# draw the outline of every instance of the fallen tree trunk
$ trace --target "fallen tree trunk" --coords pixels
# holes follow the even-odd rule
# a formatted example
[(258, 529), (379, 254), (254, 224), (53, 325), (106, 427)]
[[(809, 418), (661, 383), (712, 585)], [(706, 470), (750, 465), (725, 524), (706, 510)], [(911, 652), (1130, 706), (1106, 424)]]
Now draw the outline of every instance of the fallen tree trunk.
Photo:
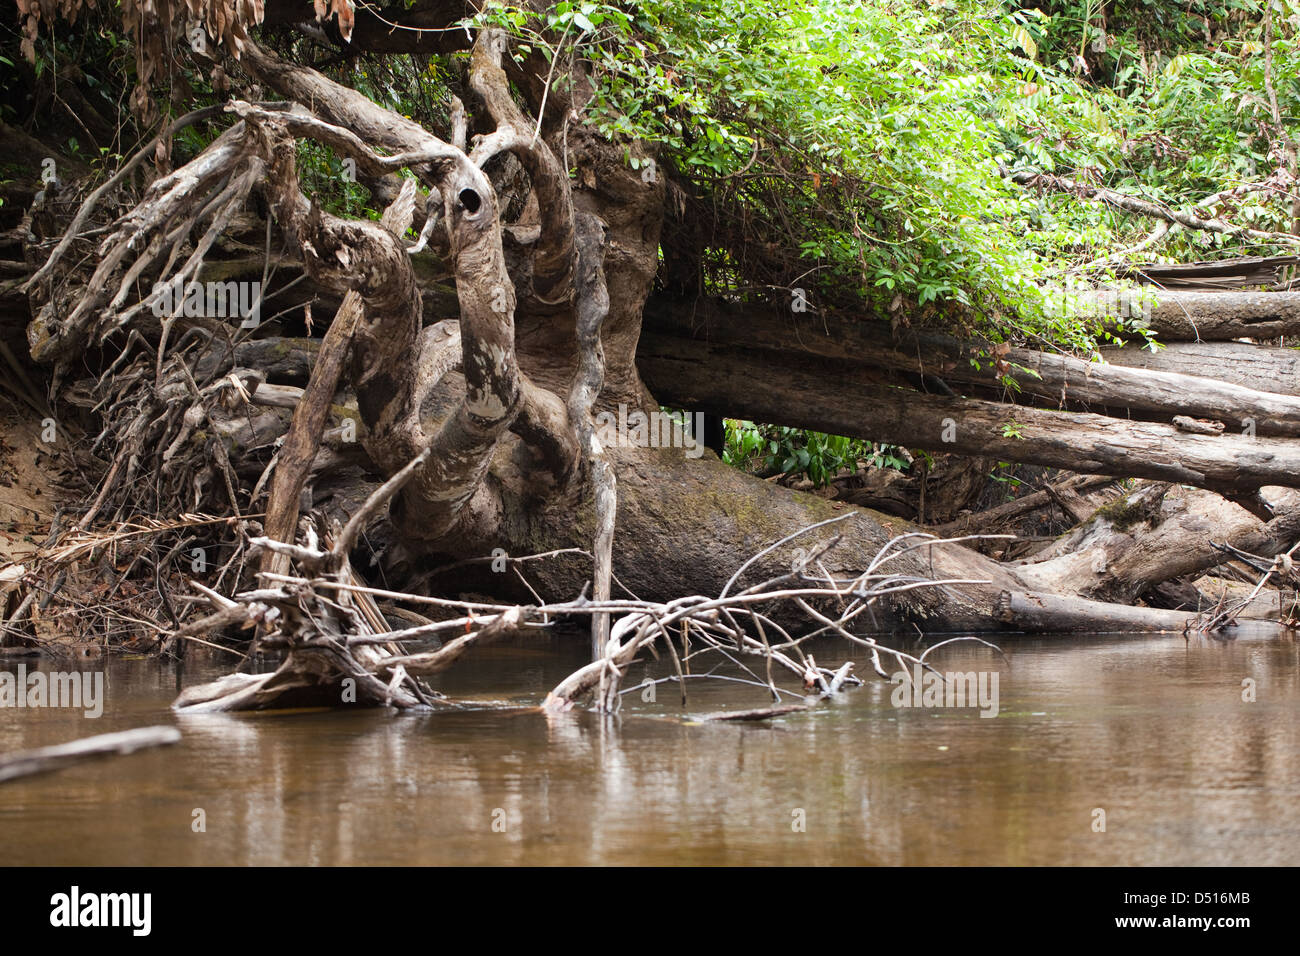
[(712, 345), (701, 341), (685, 348), (681, 339), (645, 334), (638, 355), (638, 365), (647, 384), (663, 403), (718, 414), (937, 451), (1051, 466), (1081, 473), (1175, 481), (1230, 494), (1252, 494), (1265, 484), (1300, 488), (1300, 440), (1251, 438), (1235, 434), (1211, 435), (1189, 434), (1169, 425), (935, 395), (884, 386), (858, 364)]
[(1204, 617), (1193, 612), (1143, 607), (1132, 607), (1049, 593), (1008, 591), (1001, 594), (994, 610), (995, 617), (1005, 625), (1024, 632), (1171, 632), (1182, 633), (1194, 628)]
[[(669, 603), (645, 617), (649, 631), (624, 616), (607, 647), (608, 660), (586, 665), (552, 693), (563, 702), (600, 687), (602, 706), (611, 707), (618, 676), (607, 686), (602, 675), (611, 664), (620, 676), (641, 647), (675, 618), (675, 608), (707, 609), (707, 599), (682, 595), (742, 594), (756, 582), (796, 580), (850, 582), (870, 574), (883, 590), (897, 590), (888, 601), (859, 609), (852, 634), (893, 633), (904, 620), (943, 629), (988, 630), (991, 623), (1015, 630), (1137, 631), (1182, 630), (1196, 615), (1117, 605), (1088, 598), (1086, 593), (1137, 593), (1160, 575), (1152, 569), (1182, 570), (1176, 559), (1207, 536), (1203, 512), (1162, 508), (1167, 486), (1145, 486), (1117, 508), (1104, 508), (1078, 536), (1078, 550), (1033, 563), (1002, 564), (954, 543), (929, 538), (904, 521), (895, 523), (814, 496), (793, 494), (751, 479), (711, 458), (693, 462), (669, 448), (647, 456), (642, 449), (609, 449), (621, 490), (620, 534), (613, 577), (625, 595), (607, 604), (615, 614), (646, 611), (646, 594), (675, 594)], [(397, 681), (440, 668), (468, 647), (491, 639), (501, 626), (513, 628), (547, 614), (595, 610), (585, 599), (567, 600), (586, 572), (581, 564), (552, 559), (529, 565), (530, 594), (563, 594), (567, 602), (515, 609), (466, 604), (467, 616), (393, 632), (361, 632), (362, 640), (343, 630), (331, 596), (370, 591), (335, 582), (318, 571), (266, 582), (270, 586), (239, 597), (248, 606), (258, 602), (279, 606), (281, 625), (299, 662), (272, 675), (235, 675), (186, 693), (174, 705), (181, 710), (225, 710), (337, 701), (339, 678), (352, 672), (342, 648), (467, 629), (467, 635), (433, 652), (403, 656), (384, 653), (364, 665), (367, 671)], [(505, 497), (509, 520), (527, 521), (551, 539), (566, 539), (550, 514)], [(1260, 523), (1237, 507), (1219, 502), (1237, 513), (1233, 524), (1215, 526), (1239, 542), (1259, 538)], [(764, 628), (771, 643), (792, 620), (785, 611), (762, 605)], [(403, 705), (391, 686), (372, 681), (365, 700)], [(593, 501), (565, 511), (580, 529), (596, 523)], [(758, 553), (738, 569), (728, 558), (738, 540), (749, 540)], [(309, 545), (282, 547), (312, 568), (326, 557)], [(689, 582), (665, 583), (664, 575), (685, 563), (694, 569)], [(900, 553), (888, 568), (879, 567), (879, 556), (893, 548)], [(414, 597), (444, 606), (461, 606), (460, 600)], [(765, 647), (762, 639), (744, 638), (750, 653)], [(321, 605), (310, 613), (301, 614), (300, 603), (309, 599)], [(789, 534), (793, 522), (802, 522), (803, 536)], [(1122, 561), (1130, 552), (1143, 552), (1141, 561)], [(538, 547), (552, 543), (548, 538), (533, 538)]]
[(1141, 417), (1168, 420), (1180, 416), (1218, 420), (1237, 432), (1249, 420), (1258, 434), (1300, 435), (1300, 397), (1282, 393), (1293, 379), (1274, 380), (1279, 387), (1260, 390), (1206, 376), (1155, 368), (1138, 369), (1089, 361), (1062, 354), (968, 343), (940, 334), (909, 332), (896, 336), (884, 322), (824, 315), (808, 317), (797, 314), (781, 315), (763, 307), (750, 309), (699, 302), (672, 304), (660, 301), (650, 313), (654, 334), (681, 336), (684, 351), (691, 341), (705, 340), (709, 345), (769, 349), (784, 354), (810, 354), (919, 377), (922, 383), (964, 383), (1006, 393), (1004, 378), (1014, 379), (1019, 396), (1033, 396), (1058, 406), (1102, 407), (1141, 413)]
[[(680, 446), (595, 435), (593, 411), (653, 412), (662, 400), (935, 450), (1042, 463), (1102, 474), (1146, 475), (1252, 495), (1260, 484), (1300, 483), (1300, 441), (1183, 434), (1167, 426), (930, 395), (895, 386), (935, 377), (923, 366), (871, 367), (859, 350), (821, 357), (762, 349), (739, 351), (641, 332), (643, 306), (656, 277), (667, 186), (633, 168), (651, 163), (639, 145), (605, 142), (587, 125), (568, 122), (591, 92), (578, 77), (568, 93), (520, 70), (501, 34), (484, 28), (475, 36), (467, 87), (477, 95), (472, 142), (464, 106), (454, 100), (444, 139), (304, 67), (282, 61), (249, 42), (242, 67), (295, 105), (231, 102), (238, 121), (187, 166), (155, 182), (135, 209), (109, 227), (93, 271), (70, 259), (33, 298), (32, 354), (69, 365), (90, 347), (121, 346), (94, 366), (90, 398), (103, 413), (112, 463), (84, 527), (101, 507), (136, 508), (143, 473), (178, 474), (149, 504), (155, 512), (222, 492), (240, 539), (289, 557), (303, 572), (292, 580), (269, 572), (239, 602), (289, 655), (275, 675), (238, 675), (180, 702), (201, 709), (279, 706), (287, 700), (338, 701), (351, 679), (360, 702), (431, 707), (431, 697), (408, 668), (438, 668), (491, 633), (421, 656), (381, 647), (396, 638), (351, 571), (354, 550), (373, 560), (377, 575), (427, 590), (525, 591), (519, 603), (583, 610), (595, 596), (594, 661), (561, 697), (596, 688), (609, 706), (623, 668), (654, 633), (656, 608), (630, 623), (631, 604), (602, 601), (616, 588), (641, 610), (700, 593), (736, 597), (731, 587), (805, 573), (807, 553), (835, 535), (839, 548), (818, 556), (815, 573), (837, 580), (835, 599), (862, 600), (858, 626), (887, 631), (906, 621), (937, 627), (987, 628), (996, 596), (1049, 580), (1063, 593), (1148, 587), (1158, 558), (1172, 565), (1205, 528), (1173, 517), (1149, 563), (1110, 561), (1097, 578), (1070, 579), (1078, 563), (1067, 553), (1030, 565), (1004, 565), (963, 546), (927, 539), (912, 525), (763, 483), (709, 458), (693, 462)], [(274, 225), (311, 282), (338, 299), (358, 302), (355, 332), (341, 384), (355, 392), (366, 468), (295, 541), (277, 541), (253, 528), (275, 441), (290, 427), (282, 407), (249, 409), (245, 384), (262, 375), (215, 361), (212, 382), (193, 381), (191, 327), (171, 343), (149, 318), (148, 280), (192, 277), (221, 230), (257, 196), (274, 213)], [(405, 169), (429, 187), (425, 223), (446, 233), (445, 265), (456, 277), (457, 320), (430, 326), (413, 257), (427, 247), (428, 228), (409, 243), (413, 195), (403, 192), (400, 230), (326, 213), (301, 192), (297, 162), (304, 138), (356, 162), (359, 175), (386, 181)], [(318, 387), (311, 387), (303, 357), (280, 367), (301, 382), (268, 390), (268, 401), (298, 403), (305, 429), (288, 443), (297, 474), (285, 474), (268, 529), (292, 538), (293, 491), (320, 461), (315, 436), (338, 456), (323, 428), (334, 373), (317, 347)], [(1218, 392), (1214, 410), (1240, 399), (1269, 419), (1294, 420), (1291, 396)], [(839, 589), (877, 568), (877, 555), (900, 540), (909, 544), (870, 593)], [(1123, 527), (1081, 536), (1079, 546), (1123, 552)], [(514, 162), (526, 172), (527, 187), (510, 196), (490, 172)], [(206, 623), (227, 625), (231, 602), (214, 587), (203, 592), (218, 610)], [(813, 541), (792, 542), (793, 532), (830, 520), (838, 527)], [(206, 209), (217, 215), (196, 247), (185, 238)], [(1233, 518), (1234, 541), (1258, 531), (1259, 521)], [(481, 562), (489, 556), (518, 573), (508, 581)], [(515, 98), (529, 92), (538, 122), (523, 116)], [(1133, 376), (1113, 378), (1136, 403)], [(712, 626), (723, 609), (711, 607), (701, 623)], [(439, 577), (442, 564), (474, 566)], [(625, 613), (608, 633), (599, 622)]]
[(1134, 345), (1123, 347), (1102, 347), (1101, 354), (1104, 360), (1111, 365), (1213, 379), (1261, 391), (1300, 396), (1300, 349), (1231, 342), (1172, 342), (1156, 351)]
[(1154, 292), (1158, 303), (1144, 323), (1161, 341), (1225, 341), (1240, 338), (1269, 339), (1300, 334), (1300, 292), (1188, 292), (1163, 290)]
[[(1209, 379), (1258, 391), (1300, 397), (1300, 349), (1230, 342), (1173, 342), (1154, 352), (1138, 345), (1102, 347), (1101, 354), (1106, 364), (1086, 363), (1089, 374), (1104, 376), (1107, 366), (1175, 373), (1186, 377)], [(268, 382), (305, 386), (320, 346), (320, 339), (270, 337), (240, 342), (233, 347), (233, 364), (264, 373)], [(224, 347), (214, 345), (200, 360), (194, 372), (200, 383), (211, 377), (221, 361), (230, 359)], [(797, 344), (819, 355), (816, 341), (801, 332)], [(837, 346), (829, 351), (830, 357), (853, 358), (848, 350)], [(932, 368), (935, 375), (944, 375), (938, 360), (919, 366)], [(882, 371), (878, 378), (881, 383), (904, 381)], [(874, 348), (858, 356), (869, 362), (879, 354)], [(719, 344), (732, 341), (724, 337)]]
[[(1273, 392), (1264, 392), (1214, 379), (1149, 368), (1140, 369), (1084, 361), (1073, 357), (1012, 348), (1002, 359), (1011, 366), (1007, 373), (1019, 384), (1022, 395), (1032, 395), (1047, 401), (1080, 403), (1154, 413), (1164, 418), (1188, 417), (1210, 419), (1237, 431), (1251, 421), (1257, 434), (1300, 435), (1300, 398)], [(962, 373), (971, 367), (955, 361), (947, 377), (971, 381), (973, 377)]]

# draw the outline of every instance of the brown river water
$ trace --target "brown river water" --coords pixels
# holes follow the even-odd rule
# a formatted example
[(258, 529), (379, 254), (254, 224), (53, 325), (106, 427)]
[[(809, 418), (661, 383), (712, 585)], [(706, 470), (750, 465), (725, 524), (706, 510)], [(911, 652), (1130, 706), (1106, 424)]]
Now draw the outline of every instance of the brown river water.
[[(88, 720), (79, 709), (0, 709), (0, 753), (152, 724), (175, 724), (185, 736), (174, 746), (96, 761), (0, 785), (0, 864), (746, 864), (1012, 864), (1189, 865), (1300, 864), (1300, 653), (1295, 635), (1258, 625), (1228, 641), (1170, 636), (1001, 637), (1007, 660), (974, 643), (940, 647), (929, 658), (941, 671), (998, 671), (998, 714), (987, 719), (971, 708), (896, 708), (890, 699), (899, 689), (875, 677), (815, 709), (764, 723), (698, 722), (691, 715), (767, 705), (763, 691), (742, 684), (691, 680), (686, 707), (671, 684), (625, 694), (622, 717), (604, 721), (589, 713), (545, 716), (531, 708), (580, 661), (584, 641), (557, 639), (484, 649), (441, 678), (437, 688), (477, 709), (421, 716), (357, 711), (176, 717), (167, 709), (179, 688), (211, 679), (229, 669), (223, 657), (193, 658), (182, 667), (145, 660), (106, 663), (104, 716)], [(845, 644), (813, 650), (823, 665), (844, 661)], [(665, 672), (636, 669), (627, 686)], [(205, 832), (194, 832), (195, 810), (202, 810)], [(1256, 700), (1242, 700), (1248, 678)]]

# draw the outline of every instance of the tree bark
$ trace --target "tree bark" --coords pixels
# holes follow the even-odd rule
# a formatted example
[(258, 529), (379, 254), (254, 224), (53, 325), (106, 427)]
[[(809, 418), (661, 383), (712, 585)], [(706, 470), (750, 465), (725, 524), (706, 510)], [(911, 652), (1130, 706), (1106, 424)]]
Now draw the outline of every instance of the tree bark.
[(1161, 341), (1226, 341), (1239, 338), (1263, 340), (1300, 334), (1300, 292), (1178, 292), (1166, 290), (1155, 292), (1158, 302), (1146, 324)]
[[(897, 535), (918, 535), (916, 526), (762, 482), (707, 457), (693, 462), (680, 447), (644, 447), (596, 436), (596, 412), (655, 411), (659, 402), (946, 452), (1196, 485), (1248, 499), (1263, 485), (1299, 485), (1300, 398), (1202, 377), (1089, 363), (1022, 350), (995, 353), (1004, 368), (973, 369), (964, 345), (919, 335), (901, 341), (852, 317), (733, 316), (697, 338), (679, 303), (668, 303), (678, 327), (641, 326), (658, 265), (666, 186), (626, 161), (648, 159), (641, 146), (609, 143), (578, 122), (590, 90), (578, 62), (564, 92), (551, 88), (532, 58), (517, 66), (494, 30), (480, 30), (468, 64), (477, 127), (490, 130), (471, 140), (464, 105), (454, 101), (445, 139), (306, 68), (281, 61), (249, 42), (244, 68), (294, 105), (231, 103), (240, 120), (189, 165), (161, 179), (108, 232), (89, 284), (70, 313), (74, 282), (38, 290), (40, 313), (30, 328), (33, 355), (61, 363), (129, 331), (151, 351), (100, 404), (134, 443), (111, 466), (97, 509), (124, 467), (125, 484), (154, 457), (195, 453), (194, 431), (204, 424), (232, 509), (239, 510), (250, 478), (265, 479), (267, 450), (288, 426), (283, 406), (297, 403), (283, 474), (275, 475), (267, 532), (252, 541), (341, 589), (351, 580), (348, 553), (369, 526), (390, 577), (430, 589), (499, 589), (489, 570), (439, 574), (445, 560), (563, 552), (563, 557), (530, 565), (521, 586), (549, 601), (624, 593), (656, 601), (722, 592), (743, 560), (804, 527), (847, 514), (832, 530), (765, 553), (746, 573), (766, 580), (790, 571), (798, 549), (841, 538), (822, 563), (832, 575), (855, 576)], [(1219, 499), (1146, 486), (1030, 561), (1004, 564), (954, 543), (925, 543), (897, 559), (892, 570), (911, 583), (951, 582), (898, 593), (869, 625), (885, 631), (905, 622), (984, 629), (1002, 592), (1132, 600), (1162, 580), (1213, 566), (1212, 536), (1264, 553), (1292, 533), (1292, 511), (1267, 523)], [(213, 382), (195, 383), (184, 348), (168, 341), (169, 324), (136, 327), (149, 300), (128, 304), (133, 289), (157, 275), (190, 278), (251, 195), (261, 196), (308, 281), (340, 303), (325, 344), (276, 357), (263, 346), (199, 347)], [(294, 593), (276, 606), (288, 659), (275, 675), (242, 676), (185, 698), (187, 707), (227, 709), (320, 694), (349, 675), (351, 633), (386, 634), (375, 610), (330, 592), (293, 611)], [(299, 546), (292, 541), (293, 491), (324, 454), (316, 449), (338, 377), (355, 392), (367, 473), (325, 506), (347, 524), (321, 549), (335, 527), (319, 516)], [(349, 220), (324, 212), (299, 191), (297, 153), (302, 139), (323, 143), (394, 197), (392, 222)], [(1171, 425), (961, 398), (947, 382), (987, 392), (1018, 363), (1039, 371), (1019, 378), (1023, 394), (1047, 403), (1090, 402), (1158, 417), (1255, 418), (1259, 436), (1189, 434)], [(455, 280), (455, 318), (431, 324), (412, 255), (432, 243)], [(424, 695), (402, 665), (437, 667), (454, 656), (387, 658), (374, 649), (394, 683), (363, 674), (367, 700), (415, 705)], [(507, 224), (490, 173), (497, 159), (523, 168), (532, 196), (520, 221)], [(238, 369), (236, 382), (264, 382), (271, 370), (295, 383), (270, 387), (248, 407), (225, 385), (237, 362), (268, 359), (268, 373)], [(607, 619), (594, 614), (593, 653), (609, 645)], [(423, 203), (397, 175), (405, 169), (431, 190)], [(422, 213), (425, 226), (414, 246), (406, 234)], [(200, 220), (210, 225), (192, 246), (186, 238)], [(609, 690), (601, 661), (588, 674)], [(377, 472), (384, 494), (366, 499)]]
[(1049, 593), (1008, 591), (1001, 594), (994, 611), (995, 618), (1010, 628), (1027, 632), (1088, 632), (1093, 633), (1172, 632), (1181, 633), (1195, 626), (1204, 617), (1194, 612), (1144, 607), (1132, 607)]
[(1124, 347), (1103, 347), (1100, 352), (1104, 360), (1111, 365), (1212, 379), (1260, 391), (1300, 396), (1300, 349), (1231, 342), (1171, 342), (1156, 351), (1131, 345)]
[(781, 314), (761, 306), (745, 309), (708, 302), (669, 303), (662, 300), (652, 306), (650, 327), (656, 334), (680, 336), (686, 350), (691, 340), (706, 340), (710, 346), (769, 349), (786, 354), (804, 354), (857, 362), (892, 373), (916, 375), (922, 384), (937, 379), (945, 383), (975, 385), (988, 392), (1008, 392), (1001, 379), (1011, 377), (1019, 388), (1010, 397), (1032, 396), (1059, 406), (1108, 408), (1166, 421), (1178, 416), (1210, 418), (1228, 423), (1235, 432), (1249, 419), (1258, 434), (1300, 435), (1300, 398), (1271, 389), (1259, 390), (1207, 376), (1196, 376), (1165, 368), (1140, 370), (1094, 362), (1060, 354), (963, 342), (940, 334), (911, 332), (894, 335), (883, 321), (826, 315)]
[(920, 393), (878, 384), (878, 375), (858, 364), (699, 343), (687, 348), (680, 339), (645, 334), (637, 358), (646, 383), (663, 403), (712, 413), (931, 450), (1051, 466), (1083, 473), (1175, 481), (1226, 493), (1252, 493), (1265, 484), (1300, 488), (1300, 440), (1289, 438), (1252, 438), (1233, 433), (1212, 436), (1187, 433), (1169, 425)]

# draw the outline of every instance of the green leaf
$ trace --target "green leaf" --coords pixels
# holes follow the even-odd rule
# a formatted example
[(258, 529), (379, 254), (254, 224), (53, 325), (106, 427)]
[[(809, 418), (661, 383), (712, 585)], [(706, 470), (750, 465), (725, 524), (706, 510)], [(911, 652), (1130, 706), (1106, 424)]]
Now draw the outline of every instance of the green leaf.
[(1038, 53), (1038, 49), (1037, 45), (1025, 27), (1017, 25), (1012, 32), (1012, 38), (1019, 47), (1027, 54), (1030, 59), (1035, 59)]

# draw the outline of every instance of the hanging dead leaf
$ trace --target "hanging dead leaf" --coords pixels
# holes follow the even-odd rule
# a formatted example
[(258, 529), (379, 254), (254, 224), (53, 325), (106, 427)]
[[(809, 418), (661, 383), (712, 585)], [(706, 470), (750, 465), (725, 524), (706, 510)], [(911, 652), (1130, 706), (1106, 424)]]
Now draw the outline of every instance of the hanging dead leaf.
[(354, 24), (354, 12), (350, 0), (333, 0), (333, 10), (337, 14), (340, 33), (345, 42), (350, 42)]

